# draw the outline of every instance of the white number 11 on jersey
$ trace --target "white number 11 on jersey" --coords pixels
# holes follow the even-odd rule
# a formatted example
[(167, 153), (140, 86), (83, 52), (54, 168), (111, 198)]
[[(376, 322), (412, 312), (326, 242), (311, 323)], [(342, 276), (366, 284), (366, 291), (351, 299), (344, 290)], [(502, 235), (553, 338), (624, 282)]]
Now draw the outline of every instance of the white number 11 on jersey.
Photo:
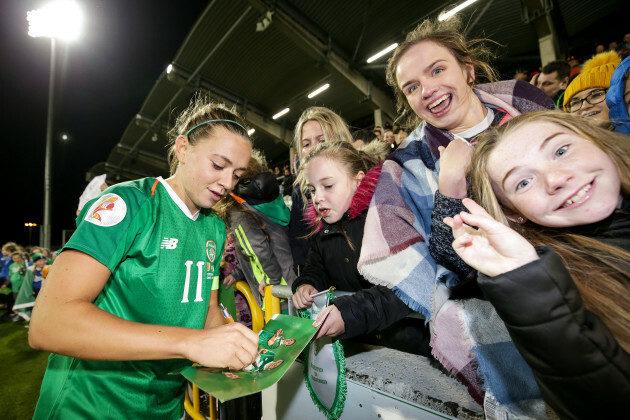
[[(196, 265), (198, 270), (197, 280), (196, 295), (194, 302), (203, 302), (202, 293), (203, 267), (206, 264), (202, 261), (198, 261)], [(185, 261), (186, 270), (186, 274), (185, 283), (183, 294), (183, 298), (181, 303), (188, 303), (189, 301), (188, 297), (189, 291), (191, 273), (192, 261)]]

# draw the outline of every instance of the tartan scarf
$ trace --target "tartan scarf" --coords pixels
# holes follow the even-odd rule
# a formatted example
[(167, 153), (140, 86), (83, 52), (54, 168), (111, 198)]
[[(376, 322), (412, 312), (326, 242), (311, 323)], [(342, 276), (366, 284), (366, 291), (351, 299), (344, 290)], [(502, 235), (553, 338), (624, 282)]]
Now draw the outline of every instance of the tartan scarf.
[[(457, 301), (449, 300), (451, 289), (460, 281), (456, 275), (435, 262), (427, 249), (435, 193), (438, 187), (439, 159), (438, 146), (446, 146), (455, 137), (449, 132), (423, 123), (386, 159), (367, 215), (361, 254), (358, 265), (360, 273), (372, 283), (389, 287), (412, 309), (422, 314), (431, 325), (433, 355), (466, 385), (472, 397), (481, 404), (485, 392), (489, 392), (497, 401), (497, 412), (503, 410), (526, 417), (540, 415), (540, 395), (531, 372), (511, 341), (504, 325), (489, 302), (473, 299)], [(554, 104), (544, 92), (526, 82), (511, 80), (477, 86), (474, 91), (486, 108), (499, 108), (506, 111), (511, 117), (527, 112), (554, 108)]]

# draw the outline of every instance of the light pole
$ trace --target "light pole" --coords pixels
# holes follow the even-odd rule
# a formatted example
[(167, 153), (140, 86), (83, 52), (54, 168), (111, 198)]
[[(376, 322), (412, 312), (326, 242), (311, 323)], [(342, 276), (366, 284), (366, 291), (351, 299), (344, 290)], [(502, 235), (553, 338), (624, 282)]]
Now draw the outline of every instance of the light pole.
[(46, 248), (51, 248), (51, 200), (52, 140), (54, 105), (55, 57), (55, 39), (70, 40), (78, 37), (82, 24), (82, 14), (77, 4), (71, 1), (60, 0), (51, 3), (39, 9), (27, 12), (27, 19), (29, 23), (29, 35), (33, 37), (48, 37), (51, 41), (50, 75), (49, 86), (45, 162), (44, 189), (44, 211), (43, 224), (41, 232), (41, 245)]
[(24, 224), (24, 226), (29, 228), (29, 240), (28, 245), (32, 245), (32, 228), (37, 226), (37, 224), (36, 223), (32, 223), (28, 222)]

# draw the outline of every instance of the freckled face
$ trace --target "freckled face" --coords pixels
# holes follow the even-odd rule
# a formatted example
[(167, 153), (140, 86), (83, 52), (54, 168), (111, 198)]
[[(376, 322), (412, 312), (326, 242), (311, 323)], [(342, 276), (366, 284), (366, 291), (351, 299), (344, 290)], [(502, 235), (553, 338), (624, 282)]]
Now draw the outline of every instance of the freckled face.
[(355, 192), (364, 175), (361, 171), (354, 177), (350, 177), (340, 163), (323, 157), (315, 157), (309, 164), (306, 170), (306, 175), (307, 185), (316, 210), (323, 218), (326, 223), (330, 224), (338, 222), (349, 209)]
[(617, 167), (607, 154), (594, 144), (561, 125), (545, 121), (537, 121), (525, 124), (503, 139), (488, 158), (487, 172), (499, 201), (511, 212), (521, 215), (539, 225), (550, 227), (570, 227), (598, 222), (609, 216), (619, 204), (621, 183)]
[(179, 168), (174, 177), (175, 183), (168, 182), (193, 214), (201, 208), (210, 208), (235, 186), (239, 178), (245, 170), (251, 155), (251, 143), (242, 137), (218, 126), (209, 137), (199, 140), (195, 145), (191, 145), (186, 137), (182, 136), (181, 140), (184, 144), (178, 150)]
[(474, 72), (471, 66), (462, 66), (448, 49), (431, 41), (422, 41), (409, 49), (399, 60), (396, 71), (397, 84), (404, 94), (410, 106), (417, 115), (432, 126), (454, 132), (460, 132), (475, 125), (479, 121), (472, 121), (470, 110), (480, 102), (469, 85), (474, 79)]

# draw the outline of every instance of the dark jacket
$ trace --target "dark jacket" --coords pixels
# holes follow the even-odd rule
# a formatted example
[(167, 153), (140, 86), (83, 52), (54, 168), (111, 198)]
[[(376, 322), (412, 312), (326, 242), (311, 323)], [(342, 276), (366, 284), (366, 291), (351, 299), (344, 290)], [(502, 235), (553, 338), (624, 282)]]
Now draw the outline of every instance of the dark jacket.
[[(478, 281), (480, 287), (495, 307), (506, 326), (517, 348), (532, 369), (544, 399), (561, 418), (574, 419), (617, 418), (628, 417), (627, 408), (630, 397), (630, 355), (621, 348), (603, 322), (595, 315), (587, 310), (573, 281), (559, 257), (550, 248), (542, 247), (537, 249), (540, 259), (517, 269), (493, 278), (480, 275)], [(630, 251), (630, 212), (626, 202), (622, 209), (615, 211), (612, 216), (597, 224), (570, 229), (610, 244)]]
[[(426, 333), (421, 319), (403, 320), (412, 311), (387, 287), (373, 285), (358, 273), (357, 265), (362, 243), (366, 212), (381, 169), (380, 165), (371, 169), (361, 183), (353, 198), (350, 209), (344, 216), (342, 220), (332, 225), (322, 222), (317, 234), (310, 239), (311, 244), (303, 273), (293, 284), (293, 291), (303, 284), (310, 284), (320, 292), (334, 286), (337, 290), (357, 292), (352, 295), (339, 297), (332, 302), (340, 311), (345, 324), (346, 332), (339, 338), (353, 338), (378, 331), (367, 342), (401, 349), (407, 351), (424, 353), (429, 347), (417, 341), (406, 347), (406, 343), (396, 343), (396, 341), (417, 340), (413, 333), (408, 330), (408, 324), (416, 324), (422, 336)], [(394, 324), (402, 320), (403, 327)], [(348, 242), (349, 237), (354, 249)], [(426, 349), (420, 349), (424, 345)], [(309, 212), (314, 215), (314, 211)]]
[(234, 195), (239, 207), (231, 209), (227, 215), (226, 222), (235, 241), (235, 249), (239, 262), (232, 273), (236, 280), (247, 280), (254, 296), (262, 307), (262, 299), (258, 291), (260, 282), (273, 285), (278, 284), (292, 284), (296, 277), (294, 272), (288, 234), (289, 212), (279, 192), (277, 182), (271, 173), (261, 173), (249, 179), (241, 180), (235, 192), (241, 196)]
[(283, 180), (282, 182), (283, 190), (282, 195), (285, 196), (292, 196), (293, 190), (293, 185), (295, 181), (295, 177), (291, 174), (289, 175), (285, 175)]

